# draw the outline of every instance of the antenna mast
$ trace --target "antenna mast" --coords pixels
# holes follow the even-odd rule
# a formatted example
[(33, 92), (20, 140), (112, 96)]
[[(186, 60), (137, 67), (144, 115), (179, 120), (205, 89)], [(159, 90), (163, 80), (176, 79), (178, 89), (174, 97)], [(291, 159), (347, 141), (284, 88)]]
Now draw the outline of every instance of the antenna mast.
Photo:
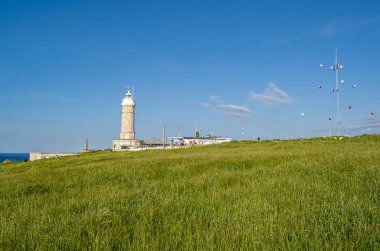
[(338, 73), (340, 66), (338, 62), (338, 50), (336, 47), (335, 65), (336, 69), (335, 73), (336, 77), (336, 85), (337, 95), (336, 106), (337, 112), (337, 131), (339, 137), (340, 135), (340, 95), (339, 82), (339, 78)]
[(343, 68), (343, 65), (339, 65), (338, 60), (338, 49), (336, 49), (335, 58), (335, 65), (329, 68), (335, 72), (335, 76), (336, 88), (335, 87), (336, 95), (336, 108), (337, 132), (337, 136), (340, 136), (341, 127), (340, 116), (340, 98), (339, 79), (339, 75), (338, 73), (339, 69)]

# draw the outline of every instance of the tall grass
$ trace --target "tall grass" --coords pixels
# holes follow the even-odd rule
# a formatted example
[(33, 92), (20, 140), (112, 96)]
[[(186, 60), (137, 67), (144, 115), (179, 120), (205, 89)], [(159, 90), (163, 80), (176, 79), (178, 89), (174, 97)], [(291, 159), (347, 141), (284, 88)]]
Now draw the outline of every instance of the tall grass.
[(0, 250), (27, 250), (86, 249), (101, 250), (122, 249), (145, 250), (233, 249), (256, 250), (280, 249), (375, 250), (380, 248), (380, 136), (374, 135), (338, 140), (317, 139), (305, 140), (254, 142), (238, 142), (221, 145), (197, 147), (189, 149), (161, 150), (138, 152), (102, 152), (66, 157), (56, 160), (44, 160), (26, 163), (0, 164)]

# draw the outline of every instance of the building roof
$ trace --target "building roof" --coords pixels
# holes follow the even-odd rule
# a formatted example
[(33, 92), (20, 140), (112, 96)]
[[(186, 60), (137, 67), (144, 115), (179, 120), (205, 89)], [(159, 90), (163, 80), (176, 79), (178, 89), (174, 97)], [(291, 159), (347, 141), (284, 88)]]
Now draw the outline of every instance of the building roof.
[(155, 137), (151, 138), (150, 138), (143, 140), (143, 144), (148, 145), (162, 145), (163, 143), (163, 141), (162, 140)]
[[(225, 139), (229, 139), (231, 138), (227, 138), (218, 136), (207, 136), (205, 137), (195, 138), (196, 140), (200, 139), (207, 140), (214, 140), (212, 139), (216, 140)], [(167, 137), (170, 139), (185, 139), (189, 140), (189, 139), (193, 140), (195, 136), (189, 137), (183, 136), (185, 137), (179, 136), (175, 136), (173, 137)]]

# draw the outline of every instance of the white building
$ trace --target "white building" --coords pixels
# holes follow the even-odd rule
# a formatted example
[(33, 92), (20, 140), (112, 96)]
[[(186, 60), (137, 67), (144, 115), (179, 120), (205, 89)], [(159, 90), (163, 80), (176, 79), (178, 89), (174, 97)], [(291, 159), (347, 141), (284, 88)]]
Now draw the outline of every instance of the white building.
[(122, 106), (121, 123), (120, 138), (112, 141), (113, 150), (126, 150), (136, 146), (140, 145), (139, 141), (135, 140), (135, 102), (132, 94), (129, 89), (122, 101), (121, 106)]
[(233, 141), (232, 140), (232, 138), (217, 137), (212, 136), (204, 137), (183, 137), (177, 136), (179, 137), (168, 137), (168, 143), (171, 145), (202, 145), (219, 144), (229, 142)]
[(60, 157), (75, 155), (79, 154), (77, 153), (71, 153), (53, 152), (48, 153), (38, 152), (30, 152), (30, 155), (29, 160), (32, 161), (43, 159), (54, 158), (58, 159)]

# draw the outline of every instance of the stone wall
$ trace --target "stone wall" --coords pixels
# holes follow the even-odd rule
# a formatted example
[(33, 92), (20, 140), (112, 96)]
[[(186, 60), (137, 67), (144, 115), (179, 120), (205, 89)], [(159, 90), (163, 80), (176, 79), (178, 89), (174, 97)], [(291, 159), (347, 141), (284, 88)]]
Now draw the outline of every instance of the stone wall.
[(113, 140), (112, 143), (112, 149), (116, 151), (121, 150), (127, 150), (133, 147), (136, 147), (141, 145), (140, 141), (135, 140), (119, 139), (117, 140)]
[(75, 155), (78, 153), (69, 153), (55, 152), (51, 153), (35, 152), (31, 152), (30, 155), (30, 159), (28, 160), (32, 161), (42, 159), (53, 158), (66, 156)]

